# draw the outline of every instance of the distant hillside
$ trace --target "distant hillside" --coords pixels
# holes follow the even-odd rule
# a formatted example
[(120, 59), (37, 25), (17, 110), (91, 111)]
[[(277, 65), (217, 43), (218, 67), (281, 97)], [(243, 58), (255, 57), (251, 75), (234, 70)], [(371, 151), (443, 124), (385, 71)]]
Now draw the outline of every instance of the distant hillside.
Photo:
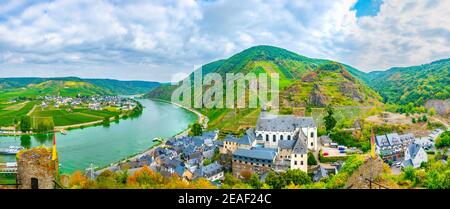
[[(287, 106), (323, 106), (330, 104), (341, 106), (352, 105), (364, 105), (376, 103), (379, 98), (377, 94), (365, 85), (363, 79), (364, 73), (357, 70), (347, 65), (327, 60), (308, 58), (280, 48), (269, 46), (257, 46), (245, 50), (225, 60), (216, 61), (202, 66), (202, 70), (203, 74), (211, 72), (219, 73), (225, 77), (225, 73), (241, 73), (246, 74), (250, 72), (259, 73), (278, 73), (280, 77), (280, 87), (285, 100), (291, 104)], [(169, 100), (172, 92), (176, 87), (172, 86), (162, 85), (148, 94), (149, 97), (164, 99)], [(323, 100), (314, 98), (318, 94), (323, 94)]]
[(146, 93), (160, 85), (156, 82), (136, 81), (121, 81), (109, 79), (83, 79), (74, 77), (52, 78), (0, 78), (0, 91), (2, 94), (2, 98), (14, 96), (14, 97), (21, 96), (27, 97), (35, 95), (57, 94), (58, 92), (62, 95), (75, 95), (79, 93), (86, 95), (99, 94), (129, 95)]
[[(365, 84), (366, 74), (355, 69), (347, 65), (328, 60), (308, 58), (289, 51), (284, 49), (271, 46), (257, 46), (245, 50), (227, 59), (212, 62), (201, 67), (203, 73), (215, 72), (224, 76), (227, 73), (241, 73), (246, 74), (253, 71), (255, 74), (264, 73), (278, 73), (280, 77), (280, 102), (282, 113), (289, 113), (293, 112), (295, 108), (316, 107), (321, 107), (331, 104), (337, 106), (349, 106), (374, 105), (381, 104), (379, 95)], [(249, 124), (254, 123), (260, 109), (238, 109), (234, 110), (224, 109), (199, 109), (210, 118), (210, 126), (215, 127), (224, 127), (248, 120)], [(176, 86), (163, 85), (150, 92), (147, 96), (151, 98), (156, 98), (166, 100), (170, 100), (171, 95)]]
[(38, 96), (52, 95), (71, 96), (75, 96), (79, 94), (84, 95), (97, 95), (95, 94), (109, 95), (113, 94), (110, 90), (103, 88), (87, 82), (82, 81), (60, 80), (48, 80), (36, 84), (32, 83), (22, 87), (12, 87), (4, 88), (0, 89), (0, 101), (2, 101), (20, 97), (24, 98), (34, 98)]
[(397, 67), (384, 71), (379, 71), (368, 73), (368, 79), (370, 80), (369, 85), (379, 92), (387, 103), (407, 104), (411, 102), (417, 105), (422, 105), (426, 103), (426, 101), (433, 99), (445, 100), (450, 98), (450, 76), (449, 72), (450, 64), (450, 59), (445, 59), (418, 66), (406, 67)]
[(123, 81), (108, 79), (84, 79), (85, 81), (101, 87), (105, 88), (109, 90), (115, 94), (124, 95), (128, 95), (143, 94), (147, 93), (160, 85), (161, 84), (157, 82), (139, 81)]

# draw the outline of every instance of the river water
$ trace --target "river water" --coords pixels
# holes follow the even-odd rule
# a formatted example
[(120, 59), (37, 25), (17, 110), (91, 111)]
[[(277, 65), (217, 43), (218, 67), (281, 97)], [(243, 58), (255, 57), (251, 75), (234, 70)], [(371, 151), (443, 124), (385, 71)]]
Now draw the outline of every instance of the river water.
[[(84, 171), (91, 163), (99, 167), (103, 167), (150, 148), (153, 144), (153, 138), (158, 137), (169, 137), (177, 134), (188, 128), (189, 124), (197, 120), (197, 115), (189, 111), (171, 104), (152, 100), (143, 99), (138, 101), (145, 107), (141, 116), (124, 120), (120, 120), (116, 125), (113, 121), (109, 127), (98, 126), (68, 131), (68, 135), (57, 134), (57, 147), (60, 165), (60, 171), (63, 173), (71, 173), (76, 170)], [(11, 145), (20, 145), (26, 147), (44, 146), (52, 146), (52, 136), (33, 136), (29, 137), (23, 136), (9, 136), (7, 137), (0, 137), (0, 148), (5, 148)], [(15, 156), (13, 155), (0, 155), (0, 162), (15, 162)]]

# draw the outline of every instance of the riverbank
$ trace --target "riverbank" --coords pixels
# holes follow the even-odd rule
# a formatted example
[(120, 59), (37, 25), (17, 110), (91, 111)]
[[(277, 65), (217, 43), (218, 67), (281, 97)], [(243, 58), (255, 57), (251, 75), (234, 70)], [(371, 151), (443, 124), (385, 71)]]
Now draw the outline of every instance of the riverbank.
[[(103, 171), (110, 170), (118, 166), (122, 163), (130, 162), (131, 161), (135, 161), (141, 157), (147, 155), (151, 155), (152, 152), (157, 148), (165, 145), (167, 139), (164, 139), (164, 141), (155, 144), (148, 149), (142, 152), (131, 156), (112, 164), (109, 166), (98, 169), (96, 172), (98, 174), (102, 173)], [(207, 128), (207, 124), (209, 119), (198, 111), (192, 108), (186, 107), (180, 104), (168, 101), (156, 99), (149, 99), (155, 101), (167, 103), (171, 104), (189, 111), (197, 115), (198, 120), (197, 121), (205, 128)], [(185, 136), (187, 136), (189, 131), (189, 126), (188, 128), (181, 132), (173, 136), (173, 137), (178, 138)]]
[[(197, 115), (191, 112), (168, 103), (154, 101), (147, 99), (139, 99), (138, 101), (145, 107), (141, 115), (137, 117), (131, 117), (118, 123), (112, 122), (109, 127), (101, 125), (82, 129), (69, 130), (67, 135), (57, 133), (57, 144), (60, 163), (61, 165), (60, 170), (62, 174), (71, 174), (76, 171), (84, 171), (92, 163), (100, 169), (130, 158), (159, 145), (158, 141), (153, 141), (154, 138), (161, 137), (167, 138), (179, 135), (186, 130), (188, 126), (198, 120)], [(5, 148), (11, 146), (35, 147), (40, 146), (52, 146), (52, 136), (37, 136), (22, 138), (12, 136), (0, 137), (0, 147)], [(15, 156), (6, 156), (0, 155), (0, 161), (11, 162), (15, 162)]]
[[(66, 130), (85, 129), (83, 128), (98, 126), (103, 124), (104, 123), (104, 119), (100, 119), (95, 121), (94, 121), (75, 124), (62, 126), (54, 126), (53, 129), (54, 130), (58, 132)], [(10, 126), (12, 127), (0, 127), (0, 136), (11, 136), (30, 135), (41, 134), (33, 131), (25, 132), (17, 131), (15, 126)], [(143, 108), (142, 106), (139, 102), (135, 100), (139, 105), (130, 110), (129, 110), (125, 113), (118, 115), (118, 118), (114, 117), (109, 118), (110, 122), (113, 122), (117, 120), (122, 120), (125, 118), (131, 117), (134, 113), (133, 113), (138, 106), (141, 106), (141, 108)], [(29, 117), (36, 108), (36, 104), (28, 114), (27, 112), (27, 117), (28, 115)], [(140, 114), (143, 110), (141, 109)]]

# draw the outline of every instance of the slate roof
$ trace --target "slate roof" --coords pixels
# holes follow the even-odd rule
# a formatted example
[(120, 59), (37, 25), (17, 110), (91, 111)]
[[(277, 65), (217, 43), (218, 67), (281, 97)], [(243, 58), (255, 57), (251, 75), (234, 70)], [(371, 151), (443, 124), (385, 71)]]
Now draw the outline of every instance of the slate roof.
[(247, 130), (247, 134), (246, 134), (241, 138), (237, 138), (231, 135), (227, 135), (224, 141), (229, 142), (234, 142), (240, 144), (251, 145), (256, 139), (256, 137), (254, 131), (248, 131), (251, 129)]
[(278, 147), (282, 149), (293, 149), (296, 143), (296, 141), (294, 140), (279, 140), (278, 143)]
[(276, 115), (267, 113), (263, 111), (258, 119), (256, 126), (256, 129), (260, 131), (268, 131), (289, 132), (293, 132), (296, 128), (307, 127), (317, 127), (312, 117), (299, 117), (292, 115)]
[(204, 176), (208, 176), (208, 177), (218, 173), (222, 171), (222, 166), (216, 162), (212, 163), (206, 166), (203, 166), (201, 172), (202, 170), (202, 175)]
[(175, 168), (175, 173), (181, 177), (182, 177), (185, 170), (186, 169), (182, 166), (180, 165)]
[(413, 159), (415, 158), (419, 151), (420, 151), (421, 147), (419, 144), (413, 143), (409, 145), (407, 149), (408, 149), (410, 158)]
[(328, 177), (328, 171), (323, 167), (319, 165), (318, 169), (314, 172), (313, 181), (316, 182), (320, 181), (322, 178), (327, 177)]
[(413, 163), (411, 159), (407, 159), (409, 160), (405, 160), (402, 162), (402, 166), (404, 167), (413, 166)]
[(404, 135), (399, 135), (396, 133), (389, 133), (391, 134), (379, 135), (375, 136), (376, 144), (380, 147), (395, 146), (403, 144), (405, 142), (410, 142), (413, 138), (414, 140), (414, 136), (412, 133), (402, 134)]
[(306, 137), (303, 132), (301, 130), (299, 134), (300, 138), (296, 139), (296, 143), (295, 144), (292, 152), (295, 154), (307, 154), (307, 147), (304, 142), (306, 141)]
[(249, 161), (252, 161), (252, 159), (266, 160), (273, 161), (276, 155), (276, 150), (265, 148), (253, 148), (250, 150), (242, 149), (238, 149), (233, 153), (233, 157), (241, 157), (238, 159), (247, 158), (252, 158), (247, 160)]
[(214, 139), (217, 134), (217, 132), (215, 131), (211, 131), (207, 132), (203, 132), (202, 137), (207, 138)]
[(241, 139), (239, 138), (237, 138), (231, 135), (227, 135), (224, 140), (226, 142), (233, 142), (240, 143), (241, 141)]

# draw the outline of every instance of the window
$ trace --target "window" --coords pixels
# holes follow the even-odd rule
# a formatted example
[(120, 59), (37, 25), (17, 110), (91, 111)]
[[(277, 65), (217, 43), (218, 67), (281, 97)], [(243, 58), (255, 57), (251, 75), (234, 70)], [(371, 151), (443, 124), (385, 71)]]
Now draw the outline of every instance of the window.
[(288, 140), (291, 140), (291, 136), (289, 134), (288, 136)]
[(311, 142), (311, 146), (313, 146), (313, 142)]
[(294, 165), (297, 165), (297, 161), (294, 161)]
[(283, 140), (283, 135), (281, 135), (280, 138), (280, 140)]
[(300, 164), (303, 165), (303, 161), (300, 161)]
[(297, 157), (297, 154), (295, 154), (294, 157)]
[(276, 135), (273, 135), (273, 142), (276, 142)]
[(303, 154), (302, 153), (300, 157), (303, 158)]
[(313, 137), (314, 137), (314, 132), (311, 132), (310, 136)]
[(266, 134), (266, 141), (269, 141), (269, 136), (270, 135)]

